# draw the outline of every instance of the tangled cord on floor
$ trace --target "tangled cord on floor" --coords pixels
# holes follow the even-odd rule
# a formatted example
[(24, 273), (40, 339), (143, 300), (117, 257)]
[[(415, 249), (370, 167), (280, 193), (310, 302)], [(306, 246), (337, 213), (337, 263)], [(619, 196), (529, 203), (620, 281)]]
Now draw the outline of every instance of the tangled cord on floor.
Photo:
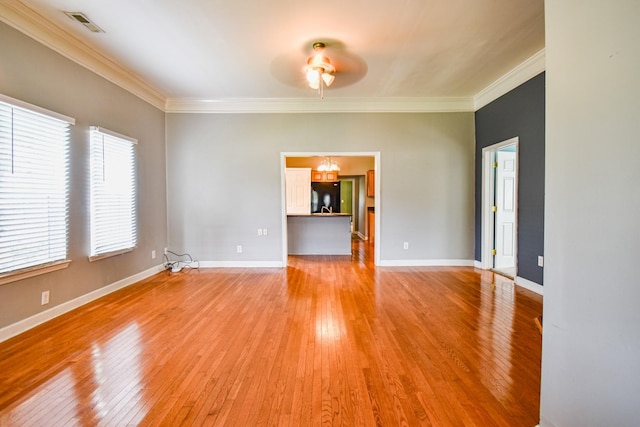
[[(183, 254), (178, 254), (174, 252), (167, 250), (164, 256), (164, 268), (174, 273), (180, 272), (184, 268), (199, 269), (199, 261), (193, 259), (191, 255), (187, 253)], [(169, 258), (169, 254), (173, 255), (173, 256), (179, 258), (173, 262)]]

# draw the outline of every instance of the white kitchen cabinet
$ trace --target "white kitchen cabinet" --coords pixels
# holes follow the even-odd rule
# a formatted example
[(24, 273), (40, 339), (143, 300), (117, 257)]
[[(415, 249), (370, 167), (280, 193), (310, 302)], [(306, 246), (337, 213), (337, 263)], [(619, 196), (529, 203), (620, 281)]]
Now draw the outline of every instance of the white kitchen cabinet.
[(286, 168), (286, 180), (285, 184), (286, 192), (286, 199), (287, 215), (308, 214), (311, 212), (311, 168)]

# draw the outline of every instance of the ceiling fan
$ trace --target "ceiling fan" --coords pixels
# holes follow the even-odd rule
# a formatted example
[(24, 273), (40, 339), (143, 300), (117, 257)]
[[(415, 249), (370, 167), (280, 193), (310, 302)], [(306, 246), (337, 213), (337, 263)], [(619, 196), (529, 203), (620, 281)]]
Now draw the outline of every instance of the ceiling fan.
[(329, 86), (333, 89), (345, 87), (356, 83), (366, 75), (368, 68), (365, 62), (362, 58), (346, 49), (343, 43), (336, 40), (326, 39), (316, 39), (305, 43), (298, 53), (282, 55), (274, 60), (271, 67), (272, 74), (280, 81), (290, 86), (315, 90), (323, 97), (325, 88)]

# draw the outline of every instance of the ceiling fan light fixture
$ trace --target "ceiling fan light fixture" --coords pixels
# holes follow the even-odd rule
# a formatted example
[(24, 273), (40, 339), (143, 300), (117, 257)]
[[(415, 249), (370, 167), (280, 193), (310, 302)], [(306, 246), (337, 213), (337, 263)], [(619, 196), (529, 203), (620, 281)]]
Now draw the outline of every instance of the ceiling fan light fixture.
[(321, 97), (323, 97), (323, 87), (331, 85), (335, 78), (335, 68), (332, 64), (330, 58), (324, 55), (325, 44), (321, 42), (317, 42), (313, 44), (314, 54), (308, 58), (305, 70), (306, 79), (309, 85), (309, 87), (315, 90), (319, 90)]
[(310, 81), (309, 83), (309, 87), (312, 89), (316, 90), (320, 89), (320, 80), (316, 80), (314, 81)]
[(326, 85), (326, 86), (330, 86), (333, 82), (335, 78), (335, 75), (326, 72), (322, 74), (322, 79)]
[(311, 68), (307, 68), (306, 73), (306, 78), (309, 84), (309, 85), (318, 84), (321, 72), (318, 68), (312, 67)]

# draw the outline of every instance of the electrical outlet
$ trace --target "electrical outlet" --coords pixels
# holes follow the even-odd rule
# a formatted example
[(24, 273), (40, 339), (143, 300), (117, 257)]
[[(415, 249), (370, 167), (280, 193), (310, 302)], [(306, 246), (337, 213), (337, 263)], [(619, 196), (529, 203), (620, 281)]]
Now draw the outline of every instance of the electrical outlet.
[(257, 230), (257, 234), (258, 236), (262, 236), (263, 234), (263, 232), (261, 228), (258, 228)]
[(49, 303), (50, 291), (46, 290), (48, 291), (43, 291), (41, 295), (41, 305), (45, 305)]
[(156, 258), (156, 252), (157, 251), (153, 250), (151, 252), (151, 258), (154, 259)]
[(238, 254), (243, 252), (243, 249), (241, 245), (237, 245), (237, 246), (236, 250)]
[(544, 260), (543, 256), (538, 256), (538, 265), (539, 267), (543, 267), (544, 265)]
[(262, 232), (263, 236), (267, 236), (268, 234), (268, 230), (267, 228), (263, 228)]
[(403, 249), (407, 250), (408, 248), (409, 250), (409, 242), (404, 242), (403, 245)]
[(165, 246), (164, 251), (164, 255), (167, 255), (168, 254), (168, 250)]

